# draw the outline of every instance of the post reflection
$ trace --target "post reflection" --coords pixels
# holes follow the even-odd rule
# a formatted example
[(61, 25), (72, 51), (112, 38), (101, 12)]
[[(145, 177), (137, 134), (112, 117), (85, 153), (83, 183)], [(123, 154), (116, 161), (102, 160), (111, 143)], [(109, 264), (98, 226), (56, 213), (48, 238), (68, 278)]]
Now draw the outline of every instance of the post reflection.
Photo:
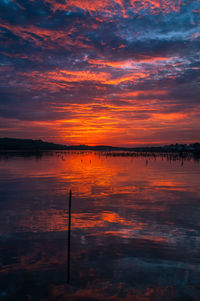
[(71, 249), (71, 204), (72, 192), (70, 189), (69, 194), (69, 199), (68, 216), (68, 245), (67, 262), (67, 282), (69, 285), (70, 281), (70, 257), (71, 253), (70, 255)]
[[(145, 300), (198, 300), (200, 296), (199, 288), (200, 282), (200, 269), (199, 204), (200, 194), (199, 189), (200, 171), (198, 162), (177, 160), (172, 162), (160, 157), (147, 159), (143, 157), (103, 156), (99, 153), (89, 152), (70, 152), (44, 156), (39, 160), (16, 157), (1, 161), (0, 172), (1, 176), (0, 192), (2, 197), (0, 214), (1, 234), (2, 268), (1, 274), (2, 298), (6, 300)], [(67, 286), (67, 251), (68, 211), (66, 199), (69, 189), (73, 190), (73, 213), (71, 219), (71, 263), (70, 286)]]

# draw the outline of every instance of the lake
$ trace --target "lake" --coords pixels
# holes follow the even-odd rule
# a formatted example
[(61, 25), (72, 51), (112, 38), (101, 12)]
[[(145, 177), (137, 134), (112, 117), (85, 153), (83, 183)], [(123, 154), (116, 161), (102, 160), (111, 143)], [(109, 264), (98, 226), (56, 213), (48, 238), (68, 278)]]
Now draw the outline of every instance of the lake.
[[(130, 300), (143, 301), (172, 300), (200, 300), (200, 163), (192, 159), (171, 158), (167, 156), (108, 156), (100, 152), (55, 152), (40, 156), (1, 156), (0, 163), (0, 241), (1, 245), (0, 300), (7, 300), (109, 300), (113, 301)], [(72, 192), (70, 283), (67, 283), (68, 229), (68, 197), (70, 188)]]

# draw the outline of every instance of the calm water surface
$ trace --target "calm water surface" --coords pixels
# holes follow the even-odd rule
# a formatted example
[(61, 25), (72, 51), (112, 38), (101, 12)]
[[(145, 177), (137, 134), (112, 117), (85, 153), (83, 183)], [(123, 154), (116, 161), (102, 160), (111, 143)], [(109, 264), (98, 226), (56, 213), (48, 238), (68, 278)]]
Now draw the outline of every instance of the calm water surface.
[[(1, 247), (0, 300), (113, 300), (139, 301), (176, 300), (200, 301), (200, 163), (192, 161), (170, 161), (165, 158), (123, 157), (108, 157), (92, 152), (72, 153), (58, 153), (37, 157), (9, 157), (0, 159), (0, 239)], [(71, 274), (71, 282), (67, 285), (67, 236), (68, 214), (68, 189), (72, 189)]]

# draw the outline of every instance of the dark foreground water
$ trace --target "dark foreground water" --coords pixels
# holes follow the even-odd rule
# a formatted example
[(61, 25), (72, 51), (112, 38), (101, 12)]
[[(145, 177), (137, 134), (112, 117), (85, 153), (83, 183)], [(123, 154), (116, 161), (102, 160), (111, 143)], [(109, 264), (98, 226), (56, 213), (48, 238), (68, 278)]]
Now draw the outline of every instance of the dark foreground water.
[[(192, 161), (170, 161), (165, 158), (125, 157), (108, 157), (90, 152), (47, 155), (40, 157), (5, 157), (0, 159), (0, 241), (1, 245), (0, 300), (95, 300), (124, 300), (128, 301), (187, 300), (200, 301), (200, 163)], [(67, 234), (68, 212), (68, 192), (71, 188), (73, 193), (72, 202), (71, 263), (71, 283), (67, 285)]]

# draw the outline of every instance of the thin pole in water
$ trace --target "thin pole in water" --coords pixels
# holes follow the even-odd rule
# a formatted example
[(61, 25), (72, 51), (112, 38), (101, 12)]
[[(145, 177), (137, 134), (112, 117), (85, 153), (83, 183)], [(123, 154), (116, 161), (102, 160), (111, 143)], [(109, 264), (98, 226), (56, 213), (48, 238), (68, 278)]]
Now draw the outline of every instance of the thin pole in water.
[(69, 204), (68, 219), (68, 258), (67, 263), (68, 261), (67, 272), (67, 282), (69, 285), (70, 281), (70, 247), (71, 231), (71, 204), (72, 192), (70, 189), (69, 194)]

